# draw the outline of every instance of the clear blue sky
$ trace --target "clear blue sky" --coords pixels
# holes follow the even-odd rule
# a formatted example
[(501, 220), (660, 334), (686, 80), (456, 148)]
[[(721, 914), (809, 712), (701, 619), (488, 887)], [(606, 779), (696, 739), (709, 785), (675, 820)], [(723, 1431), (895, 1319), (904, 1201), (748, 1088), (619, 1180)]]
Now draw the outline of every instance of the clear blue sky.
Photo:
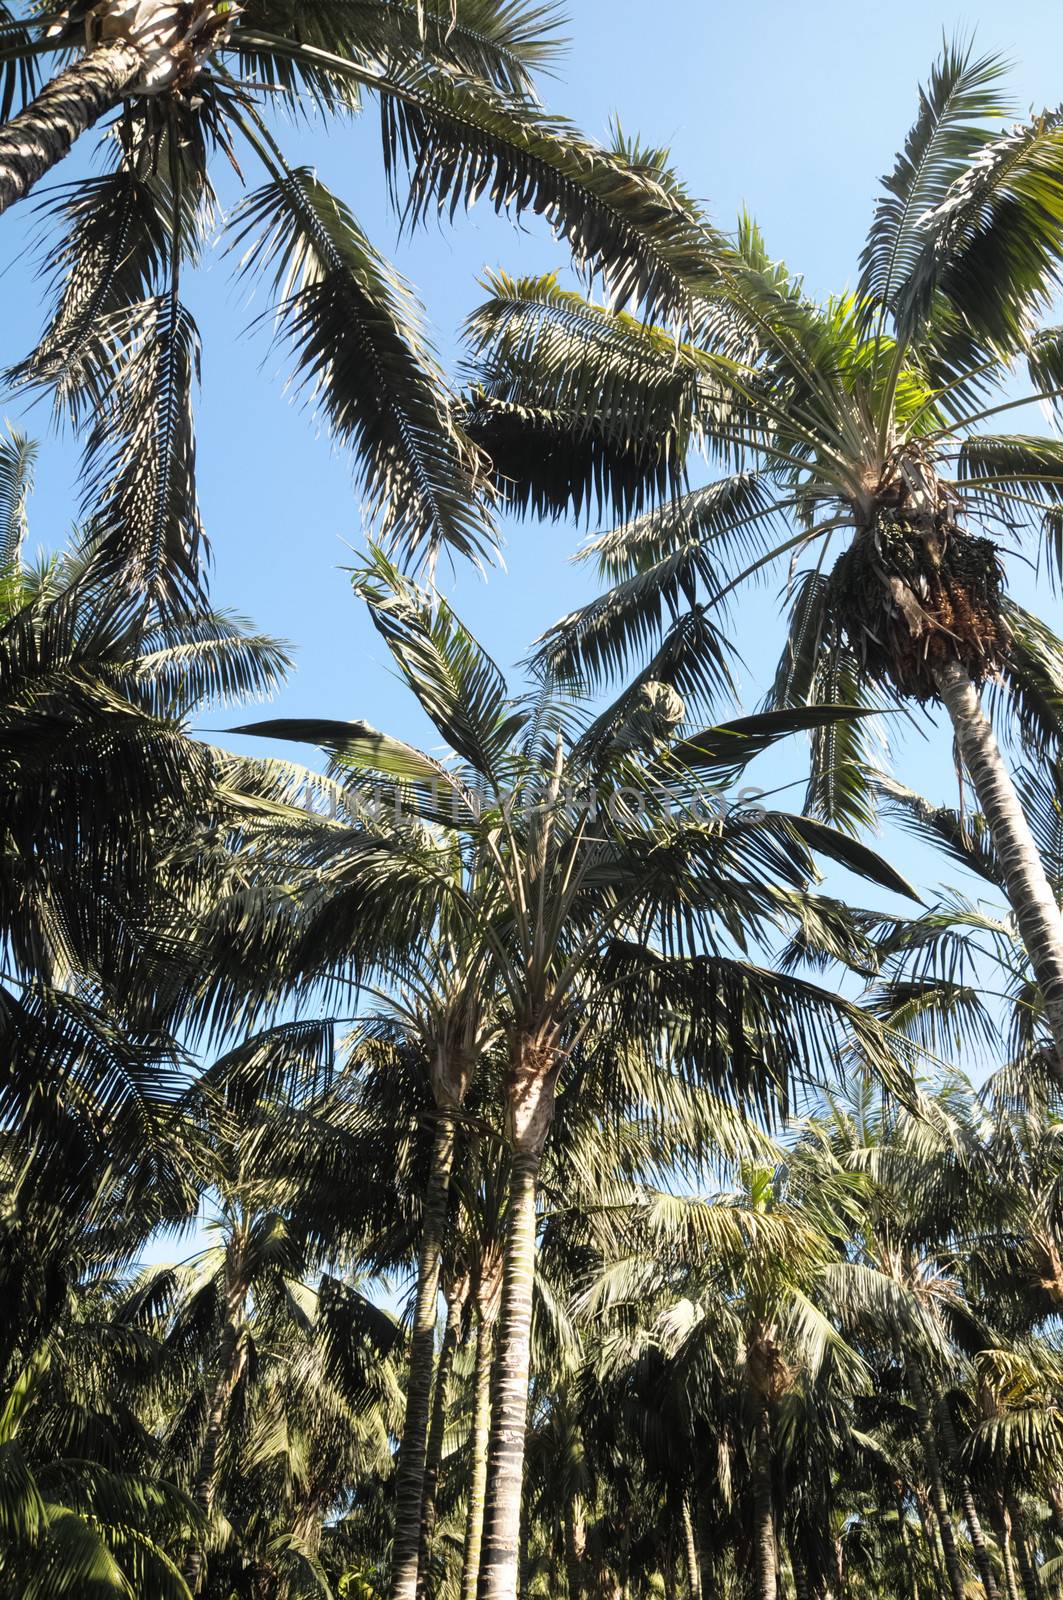
[[(1022, 111), (1063, 100), (1063, 10), (1045, 0), (950, 7), (909, 0), (878, 7), (827, 0), (749, 4), (662, 0), (646, 5), (569, 0), (571, 49), (543, 97), (599, 137), (613, 116), (654, 142), (668, 142), (688, 183), (725, 225), (747, 204), (763, 225), (770, 250), (804, 273), (812, 291), (826, 293), (850, 284), (877, 187), (912, 119), (918, 85), (947, 32), (976, 30), (978, 44), (1011, 55), (1015, 96)], [(241, 331), (264, 306), (233, 286), (226, 261), (215, 259), (189, 283), (186, 295), (204, 334), (203, 387), (198, 409), (201, 502), (215, 553), (214, 596), (297, 647), (297, 671), (269, 714), (356, 716), (422, 741), (431, 735), (385, 667), (383, 647), (351, 597), (342, 568), (361, 539), (357, 500), (347, 465), (282, 393), (283, 357)], [(565, 266), (565, 252), (534, 222), (521, 231), (480, 208), (451, 227), (431, 228), (400, 245), (382, 193), (376, 116), (370, 110), (358, 125), (330, 131), (326, 144), (313, 129), (297, 129), (285, 143), (335, 187), (423, 293), (438, 346), (449, 364), (457, 357), (456, 329), (478, 296), (476, 280), (487, 266), (526, 271)], [(495, 571), (486, 585), (470, 571), (439, 575), (457, 607), (504, 666), (516, 661), (539, 630), (587, 596), (591, 577), (566, 563), (583, 534), (568, 524), (507, 528), (506, 571)], [(52, 437), (44, 449), (32, 521), (36, 542), (61, 544), (75, 512), (76, 446)], [(745, 703), (752, 707), (772, 667), (779, 640), (777, 597), (772, 587), (743, 602), (733, 629), (746, 657)], [(40, 319), (33, 264), (24, 256), (5, 271), (0, 364), (25, 353)], [(935, 758), (916, 740), (904, 750), (903, 777), (943, 799), (955, 797), (944, 741)], [(3, 220), (0, 264), (8, 264), (27, 241), (26, 209)], [(2, 412), (35, 432), (47, 431), (47, 412), (8, 399)], [(920, 878), (932, 867), (925, 855), (902, 843), (889, 846), (896, 860)], [(1043, 590), (1035, 603), (1063, 631), (1057, 603)], [(1032, 580), (1015, 569), (1015, 587), (1029, 603)], [(795, 743), (792, 756), (795, 776), (804, 753)]]

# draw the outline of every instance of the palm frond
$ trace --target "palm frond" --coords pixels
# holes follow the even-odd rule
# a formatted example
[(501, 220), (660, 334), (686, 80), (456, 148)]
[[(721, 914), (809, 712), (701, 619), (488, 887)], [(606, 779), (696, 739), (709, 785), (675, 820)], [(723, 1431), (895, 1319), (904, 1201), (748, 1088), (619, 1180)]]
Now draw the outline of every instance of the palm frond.
[(407, 559), (434, 559), (442, 548), (479, 560), (492, 541), (479, 456), (456, 422), (442, 377), (420, 327), (420, 314), (410, 290), (377, 253), (349, 210), (306, 168), (281, 172), (241, 204), (232, 222), (234, 248), (243, 245), (242, 270), (246, 273), (268, 261), (274, 272), (278, 331), (293, 351), (297, 383), (322, 412), (336, 441), (353, 448), (368, 497), (368, 517), (379, 524), (380, 534)]
[(1007, 65), (998, 55), (975, 56), (970, 44), (956, 42), (947, 44), (919, 95), (919, 113), (891, 174), (882, 180), (885, 192), (877, 202), (874, 218), (860, 259), (861, 273), (857, 290), (858, 298), (868, 304), (868, 314), (893, 310), (919, 260), (924, 243), (923, 226), (925, 215), (941, 204), (949, 189), (992, 136), (985, 121), (1004, 117), (1010, 104), (998, 87)]

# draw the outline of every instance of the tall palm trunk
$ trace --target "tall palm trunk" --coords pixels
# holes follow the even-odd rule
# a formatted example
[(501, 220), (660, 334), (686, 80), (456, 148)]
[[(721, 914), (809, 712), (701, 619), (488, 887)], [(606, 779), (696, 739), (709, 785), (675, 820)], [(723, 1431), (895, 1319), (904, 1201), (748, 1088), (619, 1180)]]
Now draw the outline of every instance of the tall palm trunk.
[[(1063, 1488), (1058, 1484), (1049, 1485), (1047, 1493), (1048, 1502), (1050, 1507), (1052, 1528), (1057, 1538), (1063, 1538)], [(1063, 1572), (1059, 1572), (1052, 1585), (1053, 1600), (1063, 1600)]]
[(811, 1592), (808, 1571), (800, 1552), (792, 1541), (790, 1547), (790, 1554), (795, 1600), (811, 1600)]
[(684, 1494), (682, 1502), (682, 1519), (688, 1594), (689, 1600), (701, 1600), (701, 1573), (694, 1527), (689, 1498)]
[(935, 1526), (930, 1517), (929, 1497), (924, 1486), (920, 1485), (916, 1489), (916, 1500), (923, 1539), (930, 1561), (934, 1569), (935, 1579), (939, 1585), (945, 1575), (941, 1542)]
[(965, 1585), (942, 1470), (928, 1397), (922, 1378), (914, 1362), (909, 1362), (907, 1374), (910, 1389), (915, 1401), (920, 1437), (927, 1469), (933, 1507), (937, 1523), (948, 1581), (953, 1600), (965, 1600)]
[(961, 1503), (970, 1538), (975, 1560), (987, 1600), (999, 1600), (999, 1592), (991, 1556), (986, 1544), (979, 1515), (969, 1480), (961, 1470), (959, 1444), (949, 1406), (945, 1396), (939, 1396), (936, 1407), (943, 1437), (953, 1468), (957, 1472), (961, 1495)]
[(1018, 795), (973, 682), (958, 662), (950, 661), (935, 670), (935, 681), (953, 726), (956, 742), (984, 814), (1012, 909), (1042, 996), (1045, 1015), (1055, 1043), (1055, 1076), (1063, 1084), (1063, 922)]
[(421, 1512), (429, 1422), (441, 1251), (444, 1237), (455, 1142), (454, 1118), (450, 1110), (438, 1113), (424, 1206), (414, 1322), (411, 1339), (405, 1418), (398, 1455), (391, 1600), (416, 1600), (421, 1536)]
[(142, 70), (142, 51), (130, 40), (115, 39), (93, 49), (55, 77), (20, 113), (0, 128), (0, 213), (25, 196), (40, 179), (66, 156), (75, 140), (118, 104)]
[(501, 1307), (494, 1379), (483, 1553), (478, 1588), (478, 1600), (515, 1600), (519, 1578), (522, 1488), (530, 1366), (530, 1345), (535, 1269), (537, 1184), (542, 1155), (553, 1118), (556, 1078), (560, 1063), (555, 1043), (531, 1031), (514, 1038), (506, 1086), (506, 1133), (511, 1152), (509, 1190), (504, 1229)]
[(753, 1474), (754, 1554), (756, 1569), (756, 1600), (775, 1600), (777, 1589), (777, 1562), (772, 1485), (772, 1446), (770, 1412), (768, 1404), (762, 1401), (758, 1406), (755, 1428)]
[(894, 1488), (894, 1497), (898, 1520), (898, 1534), (905, 1567), (909, 1580), (910, 1600), (919, 1600), (919, 1587), (916, 1567), (908, 1536), (908, 1523), (902, 1486), (899, 1482)]
[(476, 1600), (482, 1544), (488, 1465), (488, 1451), (491, 1423), (491, 1381), (494, 1346), (494, 1332), (497, 1310), (492, 1297), (486, 1299), (478, 1294), (471, 1455), (471, 1465), (461, 1590), (461, 1600)]
[(483, 1555), (478, 1590), (479, 1600), (515, 1600), (519, 1573), (521, 1501), (530, 1360), (530, 1339), (535, 1262), (536, 1194), (542, 1147), (514, 1151), (505, 1226), (502, 1296), (492, 1411)]
[(205, 1544), (217, 1494), (221, 1445), (231, 1402), (246, 1365), (247, 1349), (243, 1326), (248, 1289), (242, 1270), (242, 1251), (238, 1238), (230, 1243), (225, 1302), (213, 1385), (192, 1493), (192, 1497), (201, 1515), (202, 1524), (186, 1557), (184, 1571), (185, 1581), (193, 1596), (198, 1594), (203, 1580), (205, 1564)]
[(1023, 1519), (1019, 1506), (1013, 1496), (1009, 1494), (1007, 1498), (1007, 1507), (1012, 1529), (1014, 1543), (1025, 1600), (1043, 1600), (1041, 1583), (1026, 1535)]
[(998, 1491), (994, 1498), (994, 1505), (991, 1513), (1001, 1557), (1007, 1600), (1021, 1600), (1012, 1552), (1011, 1527), (1004, 1494)]
[(426, 1593), (428, 1565), (435, 1530), (438, 1481), (444, 1441), (450, 1380), (455, 1356), (461, 1337), (461, 1325), (469, 1280), (465, 1279), (452, 1284), (445, 1292), (447, 1307), (447, 1319), (436, 1371), (422, 1491), (418, 1594), (422, 1596)]
[(566, 1497), (564, 1520), (564, 1532), (567, 1590), (568, 1600), (582, 1600), (584, 1589), (584, 1575), (586, 1563), (586, 1532), (585, 1509), (582, 1495), (577, 1492)]

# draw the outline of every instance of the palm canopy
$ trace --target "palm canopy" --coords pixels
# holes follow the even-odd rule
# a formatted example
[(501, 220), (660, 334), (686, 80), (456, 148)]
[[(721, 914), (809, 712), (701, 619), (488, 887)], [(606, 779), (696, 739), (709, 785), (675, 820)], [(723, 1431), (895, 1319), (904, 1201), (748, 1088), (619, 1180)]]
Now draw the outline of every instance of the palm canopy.
[(332, 0), (306, 7), (279, 0), (251, 0), (245, 5), (114, 0), (102, 7), (78, 1), (53, 14), (6, 11), (0, 26), (0, 81), (7, 115), (35, 90), (42, 60), (72, 64), (0, 132), (0, 202), (12, 198), (38, 115), (47, 122), (50, 90), (72, 99), (83, 76), (115, 50), (129, 51), (127, 77), (101, 109), (119, 113), (103, 139), (104, 172), (61, 187), (43, 202), (41, 222), (53, 302), (41, 340), (10, 375), (14, 382), (51, 393), (62, 413), (85, 421), (86, 504), (101, 530), (99, 559), (134, 593), (172, 610), (198, 595), (205, 547), (196, 501), (192, 395), (199, 360), (197, 328), (182, 298), (182, 270), (200, 256), (216, 220), (213, 169), (250, 160), (263, 177), (226, 220), (225, 233), (239, 272), (261, 275), (274, 291), (275, 333), (291, 354), (294, 381), (356, 464), (370, 519), (405, 557), (433, 559), (440, 547), (478, 558), (492, 542), (481, 455), (457, 422), (413, 294), (373, 244), (350, 209), (308, 169), (288, 162), (273, 132), (276, 110), (327, 118), (351, 116), (366, 98), (380, 106), (387, 177), (408, 223), (487, 195), (499, 211), (542, 213), (588, 269), (609, 269), (621, 293), (643, 299), (654, 312), (686, 296), (685, 280), (697, 267), (701, 231), (688, 206), (638, 164), (583, 140), (570, 125), (541, 111), (533, 78), (558, 52), (555, 11), (527, 0), (467, 0), (427, 5), (405, 0)]
[[(1055, 641), (1032, 636), (1017, 607), (1000, 617), (1000, 573), (993, 547), (959, 527), (961, 520), (992, 534), (1031, 526), (1054, 563), (1062, 462), (1055, 439), (989, 434), (983, 424), (1025, 400), (1053, 402), (1059, 389), (1058, 330), (1038, 326), (1057, 284), (1063, 193), (1063, 131), (1052, 113), (1002, 135), (1001, 62), (949, 47), (922, 93), (920, 115), (875, 212), (856, 290), (817, 304), (781, 263), (770, 260), (757, 228), (746, 219), (718, 261), (719, 276), (691, 341), (561, 288), (554, 278), (489, 279), (492, 295), (470, 318), (473, 432), (493, 451), (503, 488), (520, 508), (615, 507), (631, 520), (596, 538), (587, 551), (611, 583), (606, 595), (554, 626), (541, 642), (541, 657), (596, 683), (652, 650), (666, 680), (680, 651), (688, 683), (710, 694), (721, 687), (710, 648), (690, 659), (691, 618), (719, 606), (733, 588), (778, 558), (814, 563), (794, 576), (792, 634), (768, 703), (786, 705), (857, 694), (936, 697), (932, 671), (947, 638), (978, 681), (999, 669), (1020, 697), (1027, 672), (1055, 653)], [(868, 729), (858, 721), (827, 738), (816, 800), (826, 814), (846, 823), (866, 814), (867, 800), (848, 775), (853, 761), (866, 757)], [(735, 470), (703, 488), (686, 487), (688, 459), (700, 447)], [(946, 532), (940, 551), (924, 551), (911, 525), (921, 504)], [(884, 598), (881, 591), (896, 579), (908, 590)]]
[[(473, 942), (481, 950), (481, 986), (496, 988), (509, 1031), (531, 1025), (545, 1039), (564, 1032), (570, 1050), (591, 1018), (591, 995), (634, 1008), (651, 993), (679, 1004), (685, 988), (700, 996), (698, 1014), (709, 1033), (683, 1046), (692, 1061), (715, 1031), (703, 1004), (746, 1006), (759, 1043), (748, 1062), (758, 1081), (775, 1053), (771, 1030), (791, 1001), (801, 1011), (814, 990), (742, 958), (798, 910), (815, 872), (811, 851), (822, 851), (896, 891), (908, 892), (904, 880), (873, 853), (826, 826), (786, 813), (732, 808), (698, 820), (708, 781), (737, 773), (749, 757), (794, 730), (848, 716), (835, 708), (816, 707), (679, 735), (683, 704), (667, 691), (626, 694), (596, 714), (543, 681), (527, 698), (513, 698), (499, 670), (444, 603), (434, 604), (379, 553), (355, 580), (405, 680), (445, 742), (449, 755), (433, 756), (362, 723), (306, 719), (259, 722), (233, 731), (319, 743), (333, 752), (333, 770), (365, 817), (380, 801), (381, 785), (399, 797), (409, 861), (416, 861), (426, 911), (434, 896), (433, 929)], [(345, 940), (348, 919), (325, 897), (302, 919), (300, 958), (318, 971), (358, 959)], [(352, 827), (328, 823), (322, 836), (340, 892), (346, 853), (361, 850), (378, 824), (362, 822)], [(424, 956), (409, 956), (411, 983)]]
[[(468, 321), (475, 366), (469, 428), (493, 452), (499, 477), (518, 506), (555, 510), (597, 499), (628, 519), (590, 543), (610, 588), (547, 631), (538, 658), (569, 678), (595, 685), (629, 670), (709, 699), (726, 687), (727, 648), (718, 622), (740, 585), (783, 560), (789, 561), (790, 629), (765, 705), (942, 702), (982, 808), (1014, 913), (1033, 962), (1063, 1075), (1063, 925), (1020, 801), (979, 700), (979, 686), (991, 679), (1021, 741), (1039, 756), (1059, 748), (1060, 642), (1006, 595), (996, 538), (1025, 534), (1057, 571), (1063, 462), (1057, 439), (987, 431), (995, 418), (1034, 401), (1052, 405), (1060, 396), (1059, 329), (1040, 325), (1059, 279), (1063, 180), (1063, 125), (1055, 112), (1001, 134), (995, 128), (1005, 110), (999, 61), (948, 46), (921, 97), (920, 114), (875, 211), (856, 290), (818, 303), (768, 251), (750, 221), (716, 255), (718, 275), (686, 339), (560, 288), (555, 279), (492, 280), (492, 296)], [(867, 723), (856, 720), (815, 734), (808, 809), (853, 830), (875, 818), (869, 778), (876, 764)], [(686, 462), (695, 445), (727, 464), (727, 477), (689, 489)], [(660, 181), (672, 181), (658, 152)]]

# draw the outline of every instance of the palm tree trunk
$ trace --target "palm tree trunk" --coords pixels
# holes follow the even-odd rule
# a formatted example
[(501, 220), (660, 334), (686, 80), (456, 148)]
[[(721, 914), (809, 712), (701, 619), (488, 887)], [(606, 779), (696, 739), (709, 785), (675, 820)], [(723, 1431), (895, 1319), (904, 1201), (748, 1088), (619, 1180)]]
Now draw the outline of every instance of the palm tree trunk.
[(245, 1367), (247, 1350), (242, 1331), (247, 1292), (240, 1268), (239, 1249), (237, 1245), (230, 1265), (224, 1315), (219, 1343), (215, 1382), (212, 1390), (192, 1493), (192, 1497), (201, 1515), (202, 1525), (194, 1535), (184, 1566), (185, 1581), (193, 1596), (198, 1594), (204, 1577), (205, 1561), (205, 1543), (217, 1493), (221, 1445), (230, 1404)]
[(1021, 1511), (1013, 1496), (1009, 1495), (1007, 1499), (1007, 1506), (1012, 1528), (1014, 1543), (1025, 1600), (1043, 1600), (1040, 1578), (1027, 1541)]
[(999, 1592), (991, 1556), (985, 1541), (980, 1519), (969, 1481), (960, 1468), (960, 1451), (951, 1412), (947, 1401), (943, 1395), (938, 1397), (936, 1407), (945, 1444), (953, 1466), (958, 1475), (961, 1492), (961, 1502), (976, 1563), (987, 1600), (999, 1600)]
[(1003, 1493), (998, 1492), (995, 1498), (993, 1520), (1002, 1562), (1006, 1591), (1008, 1600), (1021, 1600), (1012, 1553), (1010, 1522)]
[(435, 1386), (427, 1445), (422, 1494), (418, 1590), (420, 1596), (425, 1595), (428, 1565), (436, 1522), (436, 1498), (446, 1425), (449, 1384), (455, 1356), (460, 1340), (465, 1294), (455, 1287), (447, 1296), (447, 1320), (435, 1376)]
[(440, 1111), (437, 1121), (424, 1208), (414, 1323), (412, 1332), (405, 1417), (397, 1464), (391, 1600), (416, 1600), (421, 1532), (421, 1512), (429, 1420), (441, 1251), (444, 1236), (455, 1141), (453, 1114)]
[(907, 1371), (909, 1386), (915, 1403), (919, 1429), (930, 1486), (932, 1503), (937, 1522), (949, 1585), (954, 1600), (965, 1600), (965, 1585), (935, 1437), (932, 1417), (925, 1387), (914, 1362), (909, 1362)]
[(811, 1600), (811, 1593), (807, 1568), (798, 1550), (791, 1540), (790, 1547), (790, 1557), (794, 1588), (795, 1600)]
[(756, 1592), (757, 1600), (775, 1600), (777, 1590), (776, 1579), (776, 1548), (772, 1486), (772, 1445), (769, 1405), (763, 1403), (758, 1406), (754, 1447), (753, 1480), (754, 1552), (757, 1573)]
[(898, 1533), (904, 1564), (909, 1580), (910, 1600), (919, 1600), (919, 1587), (916, 1567), (908, 1536), (908, 1523), (903, 1493), (900, 1486), (895, 1486), (895, 1502), (898, 1519)]
[(688, 1496), (684, 1494), (682, 1502), (682, 1520), (684, 1539), (684, 1548), (689, 1600), (701, 1600), (701, 1575), (692, 1514)]
[(940, 1539), (935, 1525), (931, 1523), (929, 1499), (924, 1487), (920, 1485), (916, 1491), (916, 1501), (923, 1538), (938, 1584), (944, 1574), (943, 1554)]
[(568, 1600), (582, 1600), (584, 1586), (583, 1579), (586, 1556), (586, 1530), (583, 1497), (576, 1493), (567, 1497), (565, 1506), (564, 1523), (566, 1574)]
[[(1051, 1484), (1047, 1491), (1047, 1497), (1050, 1509), (1052, 1527), (1057, 1539), (1063, 1538), (1063, 1488), (1058, 1484)], [(1051, 1584), (1054, 1600), (1063, 1600), (1063, 1572), (1061, 1572)]]
[(531, 1148), (517, 1148), (513, 1154), (506, 1219), (502, 1293), (489, 1460), (484, 1546), (478, 1592), (479, 1600), (514, 1600), (517, 1590), (520, 1547), (521, 1499), (530, 1359), (530, 1339), (535, 1262), (536, 1194), (543, 1138), (534, 1140)]
[(143, 68), (141, 49), (128, 40), (118, 39), (94, 48), (53, 79), (20, 113), (0, 128), (0, 213), (25, 196), (41, 177), (66, 156), (75, 140), (118, 104)]
[(472, 1455), (461, 1590), (461, 1600), (476, 1600), (482, 1542), (488, 1461), (488, 1449), (491, 1420), (491, 1374), (494, 1343), (494, 1317), (481, 1305), (478, 1314), (475, 1360), (474, 1397), (471, 1449)]
[(953, 726), (956, 742), (981, 806), (1005, 883), (1009, 901), (1041, 992), (1045, 1015), (1055, 1043), (1055, 1077), (1063, 1084), (1063, 921), (1018, 796), (973, 682), (957, 661), (950, 661), (935, 670), (935, 681)]

